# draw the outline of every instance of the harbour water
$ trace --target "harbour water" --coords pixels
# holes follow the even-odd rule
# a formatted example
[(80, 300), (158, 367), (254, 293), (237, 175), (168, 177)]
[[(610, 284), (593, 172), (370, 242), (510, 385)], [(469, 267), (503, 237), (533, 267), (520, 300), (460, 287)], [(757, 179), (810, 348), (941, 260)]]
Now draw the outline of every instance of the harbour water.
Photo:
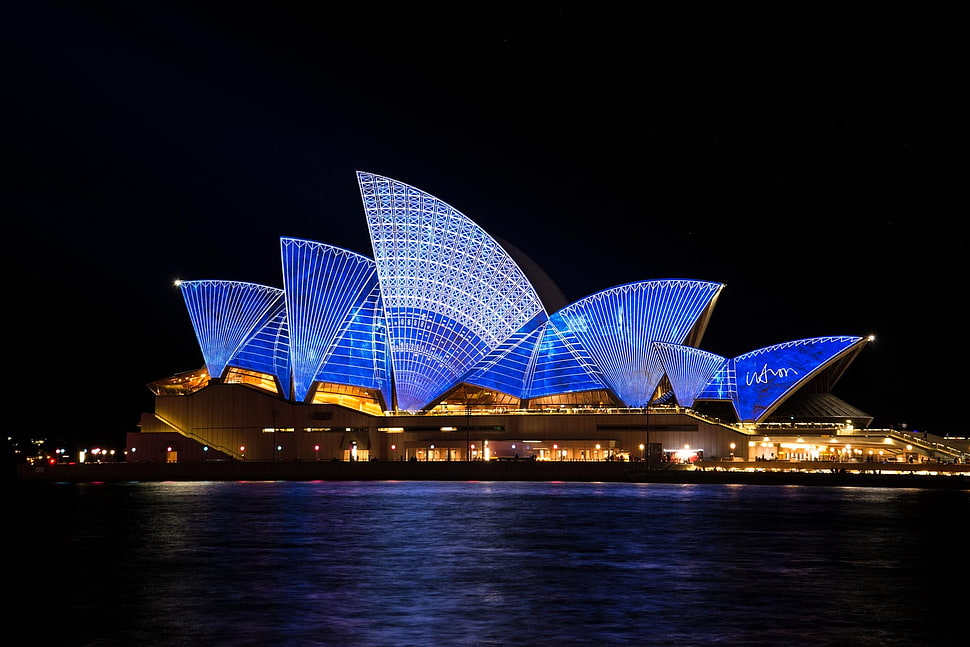
[(970, 645), (968, 545), (969, 491), (929, 489), (690, 484), (511, 482), (315, 482), (311, 481), (32, 484), (13, 487), (12, 561), (25, 566), (23, 575), (9, 575), (5, 645), (140, 646), (374, 646), (785, 645)]

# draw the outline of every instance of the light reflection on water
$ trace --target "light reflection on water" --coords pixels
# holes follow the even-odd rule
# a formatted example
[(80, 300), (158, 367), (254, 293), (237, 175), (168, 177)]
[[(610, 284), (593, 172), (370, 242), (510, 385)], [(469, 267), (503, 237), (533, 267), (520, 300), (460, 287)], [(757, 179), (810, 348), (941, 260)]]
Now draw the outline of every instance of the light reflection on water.
[(646, 484), (393, 482), (209, 482), (203, 483), (66, 484), (16, 489), (19, 551), (38, 566), (15, 603), (18, 617), (40, 623), (17, 644), (35, 644), (39, 636), (62, 636), (70, 645), (337, 645), (341, 646), (518, 645), (966, 645), (970, 636), (960, 597), (945, 593), (948, 582), (967, 581), (965, 519), (970, 493), (908, 489)]

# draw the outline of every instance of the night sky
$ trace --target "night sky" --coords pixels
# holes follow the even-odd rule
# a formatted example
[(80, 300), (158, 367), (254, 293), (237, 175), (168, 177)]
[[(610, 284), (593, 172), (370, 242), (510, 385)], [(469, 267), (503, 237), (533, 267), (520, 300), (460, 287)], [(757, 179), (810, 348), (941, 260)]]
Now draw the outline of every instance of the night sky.
[(847, 3), (648, 3), (424, 3), (420, 9), (369, 3), (256, 4), (156, 2), (61, 3), (8, 1), (0, 18), (4, 72), (6, 273), (14, 292), (6, 307), (6, 409), (11, 431), (119, 445), (153, 403), (145, 383), (204, 364), (175, 279), (226, 279), (281, 286), (279, 237), (303, 237), (372, 255), (355, 170), (387, 175), (437, 196), (538, 262), (571, 302), (615, 285), (647, 279), (688, 278), (726, 283), (701, 348), (728, 357), (782, 342), (825, 335), (876, 335), (833, 392), (876, 418), (873, 425), (957, 434), (967, 354), (962, 339), (967, 196), (965, 39), (954, 2), (851, 6)]

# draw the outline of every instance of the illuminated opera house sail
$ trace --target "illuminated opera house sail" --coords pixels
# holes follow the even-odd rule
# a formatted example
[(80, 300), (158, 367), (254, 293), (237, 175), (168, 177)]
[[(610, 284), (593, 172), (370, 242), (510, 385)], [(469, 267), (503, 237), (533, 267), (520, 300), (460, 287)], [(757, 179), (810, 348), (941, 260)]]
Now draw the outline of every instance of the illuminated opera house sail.
[(842, 372), (869, 339), (858, 336), (828, 336), (780, 343), (726, 359), (699, 348), (710, 315), (724, 284), (683, 278), (639, 281), (609, 288), (550, 312), (531, 280), (508, 248), (451, 205), (406, 183), (361, 171), (357, 173), (374, 258), (315, 241), (281, 238), (282, 288), (233, 281), (191, 280), (179, 283), (209, 376), (225, 380), (233, 372), (261, 376), (283, 399), (312, 403), (319, 393), (345, 389), (365, 396), (385, 411), (430, 410), (456, 389), (488, 391), (496, 402), (523, 409), (549, 402), (592, 403), (641, 408), (660, 401), (690, 408), (704, 402), (728, 402), (739, 421), (758, 422), (770, 414), (779, 404), (826, 371)]
[[(251, 459), (265, 432), (307, 431), (294, 455), (330, 451), (337, 457), (371, 446), (374, 456), (432, 456), (455, 438), (446, 434), (463, 428), (466, 445), (444, 454), (474, 460), (472, 432), (495, 452), (504, 438), (513, 449), (515, 438), (543, 439), (562, 456), (596, 456), (602, 450), (666, 451), (662, 444), (703, 442), (725, 455), (737, 445), (726, 434), (755, 434), (757, 427), (783, 419), (868, 426), (873, 418), (836, 398), (830, 391), (870, 338), (861, 336), (831, 335), (776, 343), (729, 358), (702, 349), (702, 340), (724, 283), (686, 278), (640, 280), (606, 288), (569, 304), (546, 274), (516, 247), (489, 234), (463, 213), (427, 192), (388, 177), (358, 171), (357, 176), (372, 252), (369, 256), (321, 242), (289, 237), (280, 238), (281, 284), (277, 287), (236, 280), (184, 280), (179, 284), (205, 367), (152, 382), (157, 410), (141, 426), (143, 431), (163, 431), (189, 437), (236, 459)], [(273, 442), (273, 453), (286, 451), (284, 442)]]

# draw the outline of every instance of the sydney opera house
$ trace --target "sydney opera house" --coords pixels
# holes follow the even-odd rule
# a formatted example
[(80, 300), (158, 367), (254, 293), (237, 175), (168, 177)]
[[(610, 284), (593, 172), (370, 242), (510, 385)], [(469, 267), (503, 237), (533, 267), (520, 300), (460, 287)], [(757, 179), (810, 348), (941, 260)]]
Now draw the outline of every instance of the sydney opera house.
[[(836, 335), (778, 341), (731, 358), (703, 350), (703, 337), (724, 284), (684, 278), (643, 280), (607, 288), (569, 304), (544, 272), (519, 250), (488, 233), (460, 211), (431, 194), (391, 178), (359, 171), (357, 177), (372, 248), (371, 257), (316, 241), (291, 238), (280, 239), (281, 287), (226, 280), (187, 279), (178, 284), (201, 352), (200, 368), (151, 382), (156, 410), (142, 415), (139, 432), (128, 434), (128, 460), (178, 461), (217, 456), (227, 461), (382, 460), (446, 461), (451, 460), (686, 461), (711, 458), (822, 460), (861, 449), (858, 432), (871, 426), (872, 417), (834, 396), (833, 387), (870, 340), (867, 336)], [(906, 459), (906, 448), (882, 438), (878, 450)]]

